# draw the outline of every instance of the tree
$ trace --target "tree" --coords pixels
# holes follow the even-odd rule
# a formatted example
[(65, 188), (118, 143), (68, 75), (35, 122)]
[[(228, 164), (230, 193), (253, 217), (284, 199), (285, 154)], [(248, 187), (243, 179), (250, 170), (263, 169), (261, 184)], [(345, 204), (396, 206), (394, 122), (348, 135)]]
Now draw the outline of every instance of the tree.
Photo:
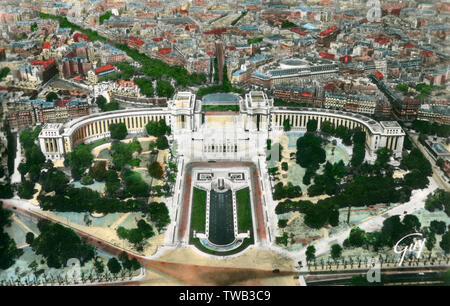
[(174, 93), (174, 89), (170, 83), (170, 82), (162, 80), (161, 80), (157, 82), (157, 89), (156, 89), (158, 97), (165, 97), (170, 98), (172, 97)]
[(409, 173), (407, 173), (404, 177), (404, 185), (409, 187), (413, 189), (421, 189), (426, 188), (429, 183), (429, 181), (427, 177), (423, 175), (422, 174), (419, 169), (414, 169)]
[(101, 274), (104, 273), (104, 265), (103, 261), (99, 258), (96, 258), (94, 262), (94, 264), (95, 270), (97, 274)]
[(109, 270), (112, 274), (116, 274), (120, 272), (122, 268), (122, 267), (116, 258), (113, 257), (108, 260), (107, 266)]
[(127, 165), (136, 166), (140, 165), (140, 158), (133, 158), (133, 154), (136, 152), (141, 152), (142, 148), (139, 141), (132, 141), (132, 142), (125, 144), (121, 142), (114, 142), (111, 148), (112, 152), (113, 152), (112, 156), (112, 160), (115, 167), (120, 170)]
[(15, 260), (23, 254), (23, 250), (21, 249), (17, 249), (15, 241), (6, 233), (2, 230), (0, 230), (0, 270), (5, 270), (12, 266), (15, 262)]
[(435, 233), (441, 235), (445, 233), (446, 229), (446, 222), (442, 221), (433, 220), (430, 224), (430, 229)]
[(24, 181), (18, 186), (18, 196), (24, 199), (32, 199), (34, 194), (37, 190), (35, 189), (34, 188), (35, 183), (30, 181), (26, 181), (28, 180)]
[(401, 238), (405, 235), (405, 230), (404, 226), (400, 220), (400, 216), (399, 215), (395, 215), (388, 218), (383, 221), (382, 233), (386, 235), (389, 239), (389, 245), (392, 246)]
[(289, 119), (285, 119), (283, 122), (283, 128), (285, 132), (290, 131), (292, 126), (291, 125), (289, 121)]
[(94, 250), (92, 246), (83, 242), (79, 236), (71, 229), (63, 226), (58, 223), (54, 224), (46, 220), (41, 220), (38, 224), (38, 228), (41, 234), (33, 240), (32, 247), (38, 256), (40, 254), (46, 258), (48, 266), (52, 268), (60, 268), (66, 265), (67, 261), (71, 258), (75, 258), (79, 259), (82, 265), (86, 262), (94, 258)]
[(158, 202), (151, 202), (149, 206), (149, 211), (151, 219), (151, 220), (158, 228), (160, 230), (170, 223), (170, 218), (168, 209), (164, 202), (156, 203)]
[(28, 172), (29, 170), (30, 172), (30, 166), (26, 163), (20, 163), (18, 167), (17, 168), (17, 169), (22, 176), (23, 178)]
[(448, 216), (450, 216), (450, 191), (446, 191), (442, 189), (437, 189), (433, 194), (429, 194), (425, 202), (425, 207), (428, 211), (441, 210), (445, 210)]
[(125, 189), (124, 193), (127, 197), (129, 195), (136, 197), (144, 197), (148, 196), (149, 192), (149, 186), (142, 178), (140, 173), (138, 172), (133, 171), (129, 169), (127, 169), (123, 172), (122, 177), (125, 182)]
[(113, 124), (115, 123), (109, 125), (110, 135), (111, 133), (111, 138), (114, 139), (120, 140), (125, 139), (128, 134), (128, 132), (125, 123), (121, 122), (120, 123)]
[(151, 81), (145, 78), (135, 78), (134, 81), (139, 87), (142, 94), (148, 97), (153, 97), (154, 95), (154, 90)]
[(435, 232), (431, 231), (433, 230), (428, 230), (425, 234), (426, 241), (425, 243), (425, 247), (429, 250), (427, 251), (431, 251), (434, 247), (436, 243), (436, 237)]
[(171, 132), (171, 130), (170, 126), (166, 125), (166, 123), (164, 119), (162, 119), (158, 121), (149, 121), (146, 126), (146, 130), (149, 135), (152, 136), (159, 137), (167, 134), (168, 136)]
[(350, 245), (356, 247), (360, 247), (366, 244), (366, 236), (365, 231), (358, 227), (355, 227), (351, 229), (350, 234), (348, 240)]
[(287, 219), (279, 219), (278, 222), (278, 227), (281, 228), (285, 228), (287, 225)]
[(450, 253), (450, 231), (447, 231), (443, 236), (442, 234), (442, 239), (440, 243), (440, 247), (446, 252), (444, 253)]
[(333, 135), (334, 133), (334, 128), (331, 122), (327, 121), (325, 121), (321, 123), (321, 130), (323, 134), (328, 135)]
[(41, 175), (40, 182), (44, 191), (46, 192), (50, 192), (54, 191), (57, 193), (63, 193), (65, 190), (69, 181), (66, 176), (63, 172), (56, 168), (52, 168)]
[(159, 150), (164, 150), (169, 148), (169, 145), (168, 140), (166, 136), (159, 136), (157, 139), (156, 145)]
[(118, 176), (116, 171), (112, 170), (108, 170), (106, 174), (105, 179), (106, 191), (108, 195), (114, 195), (120, 188), (120, 180)]
[(15, 259), (19, 257), (23, 254), (23, 249), (17, 249), (15, 241), (4, 231), (4, 227), (11, 225), (11, 221), (10, 217), (12, 213), (4, 208), (0, 204), (0, 270), (5, 270), (12, 266), (15, 262)]
[(75, 147), (74, 151), (70, 152), (66, 155), (65, 163), (71, 167), (71, 171), (72, 175), (75, 180), (79, 180), (87, 168), (91, 166), (92, 161), (94, 157), (89, 147), (83, 144), (82, 144)]
[(44, 163), (46, 159), (39, 146), (35, 145), (33, 145), (30, 150), (26, 150), (25, 155), (26, 155), (27, 163), (31, 169), (32, 164), (33, 165), (38, 165), (39, 167)]
[(329, 217), (330, 210), (328, 206), (327, 208), (326, 202), (322, 201), (317, 201), (319, 202), (315, 205), (311, 206), (306, 212), (306, 214), (304, 218), (304, 223), (308, 226), (312, 228), (319, 229), (326, 225), (328, 221)]
[(408, 215), (405, 216), (402, 222), (404, 225), (405, 231), (410, 232), (414, 232), (420, 230), (421, 226), (421, 224), (417, 216), (408, 214)]
[(33, 130), (30, 128), (25, 129), (20, 135), (20, 137), (19, 139), (23, 146), (25, 150), (28, 150), (32, 148), (35, 143), (36, 140), (39, 134), (41, 129), (40, 127), (37, 127)]
[(9, 199), (13, 197), (14, 195), (13, 190), (10, 184), (1, 184), (0, 182), (0, 199)]
[(313, 167), (318, 169), (320, 164), (324, 163), (326, 159), (326, 155), (325, 151), (321, 146), (322, 142), (321, 138), (318, 137), (313, 134), (308, 133), (301, 137), (297, 141), (297, 146), (296, 161), (300, 166), (304, 168)]
[(317, 120), (313, 119), (309, 119), (311, 120), (308, 120), (307, 125), (307, 132), (315, 132), (317, 129), (318, 124)]
[(149, 173), (150, 176), (157, 179), (161, 179), (163, 176), (164, 172), (159, 162), (155, 161), (154, 162), (150, 164), (148, 169)]
[(51, 92), (47, 94), (46, 97), (46, 101), (49, 102), (56, 101), (54, 100), (58, 99), (58, 94), (54, 92)]
[(422, 153), (419, 149), (415, 148), (414, 147), (409, 154), (404, 154), (403, 158), (400, 166), (401, 168), (411, 170), (416, 169), (420, 171), (421, 175), (426, 177), (432, 175), (432, 170), (430, 162), (428, 160)]
[(305, 251), (306, 259), (307, 261), (311, 261), (315, 259), (315, 254), (316, 250), (314, 246), (315, 245), (310, 245), (309, 247), (308, 245), (306, 252)]
[(356, 167), (360, 165), (361, 165), (364, 160), (365, 156), (365, 143), (366, 133), (362, 131), (356, 131), (353, 137), (353, 156), (352, 154), (351, 164)]
[(96, 181), (101, 182), (105, 180), (107, 172), (106, 165), (106, 161), (96, 161), (92, 167), (90, 169), (90, 174)]
[(107, 100), (103, 95), (99, 95), (96, 99), (96, 104), (97, 104), (99, 108), (103, 110), (106, 104), (107, 104)]
[(331, 257), (336, 260), (337, 259), (341, 257), (342, 251), (342, 247), (338, 244), (333, 244), (331, 247)]
[(5, 67), (1, 69), (0, 72), (0, 80), (1, 80), (6, 77), (9, 73), (11, 71), (9, 67)]
[(375, 164), (381, 168), (385, 168), (387, 165), (389, 161), (392, 154), (392, 151), (386, 147), (385, 147), (378, 149), (376, 152), (377, 158)]
[(25, 240), (27, 244), (32, 245), (33, 242), (35, 237), (33, 233), (31, 232), (27, 232), (25, 239), (26, 238)]

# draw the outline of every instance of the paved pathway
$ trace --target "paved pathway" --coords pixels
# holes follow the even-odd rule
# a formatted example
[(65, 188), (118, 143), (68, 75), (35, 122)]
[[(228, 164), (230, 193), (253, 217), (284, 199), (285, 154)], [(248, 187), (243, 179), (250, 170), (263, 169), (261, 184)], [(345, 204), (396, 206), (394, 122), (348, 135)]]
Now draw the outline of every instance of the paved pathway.
[(16, 157), (14, 163), (14, 172), (11, 177), (11, 182), (12, 184), (21, 182), (21, 175), (19, 171), (18, 172), (18, 167), (21, 162), (21, 145), (19, 135), (19, 133), (17, 133), (17, 146)]

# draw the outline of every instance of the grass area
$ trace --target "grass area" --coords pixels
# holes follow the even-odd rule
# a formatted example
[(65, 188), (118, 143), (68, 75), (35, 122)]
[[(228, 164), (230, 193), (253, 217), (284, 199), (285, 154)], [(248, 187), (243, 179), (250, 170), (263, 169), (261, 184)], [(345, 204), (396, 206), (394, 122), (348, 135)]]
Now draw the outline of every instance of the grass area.
[(99, 139), (101, 140), (97, 140), (89, 144), (88, 143), (89, 150), (93, 150), (96, 147), (106, 143), (111, 142), (107, 139)]
[(203, 190), (197, 188), (193, 188), (193, 203), (191, 221), (191, 229), (195, 230), (200, 233), (205, 233), (206, 219), (206, 200), (207, 192)]
[(237, 207), (237, 211), (238, 225), (239, 232), (247, 232), (247, 230), (252, 231), (252, 214), (251, 209), (250, 192), (248, 187), (236, 192)]
[(203, 105), (202, 107), (203, 111), (239, 111), (239, 105)]
[(258, 37), (254, 38), (248, 39), (248, 43), (249, 45), (258, 43), (262, 41), (264, 39), (261, 37)]
[(201, 251), (212, 255), (224, 256), (236, 254), (244, 250), (249, 246), (253, 244), (254, 242), (253, 236), (249, 237), (251, 238), (245, 238), (243, 242), (240, 246), (235, 249), (227, 251), (221, 252), (213, 250), (207, 248), (200, 242), (199, 238), (192, 238), (191, 240), (191, 244), (192, 244)]

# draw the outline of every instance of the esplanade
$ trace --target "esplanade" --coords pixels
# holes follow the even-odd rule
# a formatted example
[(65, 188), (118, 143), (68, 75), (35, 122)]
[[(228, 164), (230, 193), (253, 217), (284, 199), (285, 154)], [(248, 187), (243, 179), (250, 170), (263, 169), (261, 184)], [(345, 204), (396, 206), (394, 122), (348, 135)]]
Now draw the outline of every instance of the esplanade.
[(134, 109), (128, 109), (94, 114), (63, 123), (44, 124), (39, 136), (41, 150), (48, 159), (56, 160), (61, 159), (76, 146), (81, 143), (89, 143), (96, 140), (110, 137), (109, 124), (124, 122), (130, 134), (137, 135), (144, 132), (146, 124), (150, 121), (158, 121), (163, 118), (172, 129), (173, 141), (177, 143), (177, 153), (191, 160), (219, 159), (236, 160), (250, 160), (253, 156), (265, 154), (266, 140), (281, 132), (284, 120), (289, 120), (293, 130), (306, 130), (307, 122), (313, 119), (317, 120), (319, 130), (324, 121), (328, 121), (335, 127), (342, 125), (350, 129), (359, 128), (366, 132), (366, 149), (371, 156), (380, 148), (387, 147), (393, 151), (395, 157), (401, 156), (405, 133), (396, 121), (382, 121), (378, 122), (366, 116), (349, 112), (327, 109), (296, 107), (277, 107), (273, 105), (273, 99), (269, 99), (263, 91), (251, 91), (243, 98), (239, 98), (239, 111), (202, 111), (202, 100), (196, 99), (196, 95), (190, 92), (179, 92), (168, 102), (167, 107), (154, 107)]

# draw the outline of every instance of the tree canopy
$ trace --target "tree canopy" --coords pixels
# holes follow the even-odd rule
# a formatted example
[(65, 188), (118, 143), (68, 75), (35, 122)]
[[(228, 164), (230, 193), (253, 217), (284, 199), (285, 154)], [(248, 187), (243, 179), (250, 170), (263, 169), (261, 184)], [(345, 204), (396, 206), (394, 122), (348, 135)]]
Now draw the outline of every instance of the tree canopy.
[(122, 175), (122, 177), (125, 183), (125, 187), (124, 194), (126, 196), (140, 197), (144, 197), (148, 196), (149, 192), (149, 186), (142, 178), (140, 173), (126, 168)]
[(157, 86), (156, 90), (159, 97), (164, 97), (171, 98), (173, 95), (175, 90), (174, 89), (170, 82), (162, 80), (160, 80), (157, 82)]
[(115, 123), (109, 125), (109, 128), (112, 140), (113, 139), (120, 140), (125, 139), (128, 134), (128, 131), (126, 127), (125, 123), (121, 122), (120, 123), (113, 124)]
[(94, 250), (92, 246), (83, 242), (79, 236), (71, 229), (63, 226), (57, 223), (53, 223), (46, 220), (41, 220), (38, 224), (40, 235), (33, 240), (32, 247), (36, 254), (44, 256), (47, 261), (47, 265), (52, 268), (59, 268), (66, 266), (68, 259), (75, 258), (79, 259), (82, 265), (94, 257)]
[(171, 131), (171, 130), (170, 126), (166, 125), (166, 123), (164, 119), (162, 119), (158, 121), (149, 121), (146, 126), (146, 130), (149, 135), (153, 136), (158, 137), (166, 135), (170, 135)]
[(4, 228), (11, 225), (11, 221), (10, 217), (12, 213), (4, 208), (0, 204), (0, 270), (6, 270), (14, 264), (16, 259), (20, 257), (23, 253), (23, 249), (18, 249), (15, 242), (4, 230)]
[(322, 139), (310, 133), (306, 133), (303, 137), (300, 137), (297, 141), (297, 146), (296, 161), (301, 167), (306, 168), (312, 166), (318, 168), (318, 165), (324, 163), (326, 159), (326, 155), (325, 151), (322, 147)]
[(71, 168), (71, 172), (72, 176), (75, 180), (81, 179), (82, 175), (86, 170), (86, 169), (90, 167), (94, 157), (91, 152), (90, 147), (83, 144), (79, 144), (81, 145), (76, 146), (74, 150), (66, 155), (65, 163)]
[(149, 173), (150, 176), (157, 179), (161, 179), (163, 177), (164, 171), (162, 167), (159, 162), (155, 161), (154, 162), (150, 164), (148, 169)]
[(168, 209), (164, 202), (159, 202), (161, 203), (156, 202), (152, 202), (149, 206), (149, 211), (152, 223), (153, 222), (157, 226), (159, 230), (163, 228), (168, 224), (170, 223), (170, 218)]

